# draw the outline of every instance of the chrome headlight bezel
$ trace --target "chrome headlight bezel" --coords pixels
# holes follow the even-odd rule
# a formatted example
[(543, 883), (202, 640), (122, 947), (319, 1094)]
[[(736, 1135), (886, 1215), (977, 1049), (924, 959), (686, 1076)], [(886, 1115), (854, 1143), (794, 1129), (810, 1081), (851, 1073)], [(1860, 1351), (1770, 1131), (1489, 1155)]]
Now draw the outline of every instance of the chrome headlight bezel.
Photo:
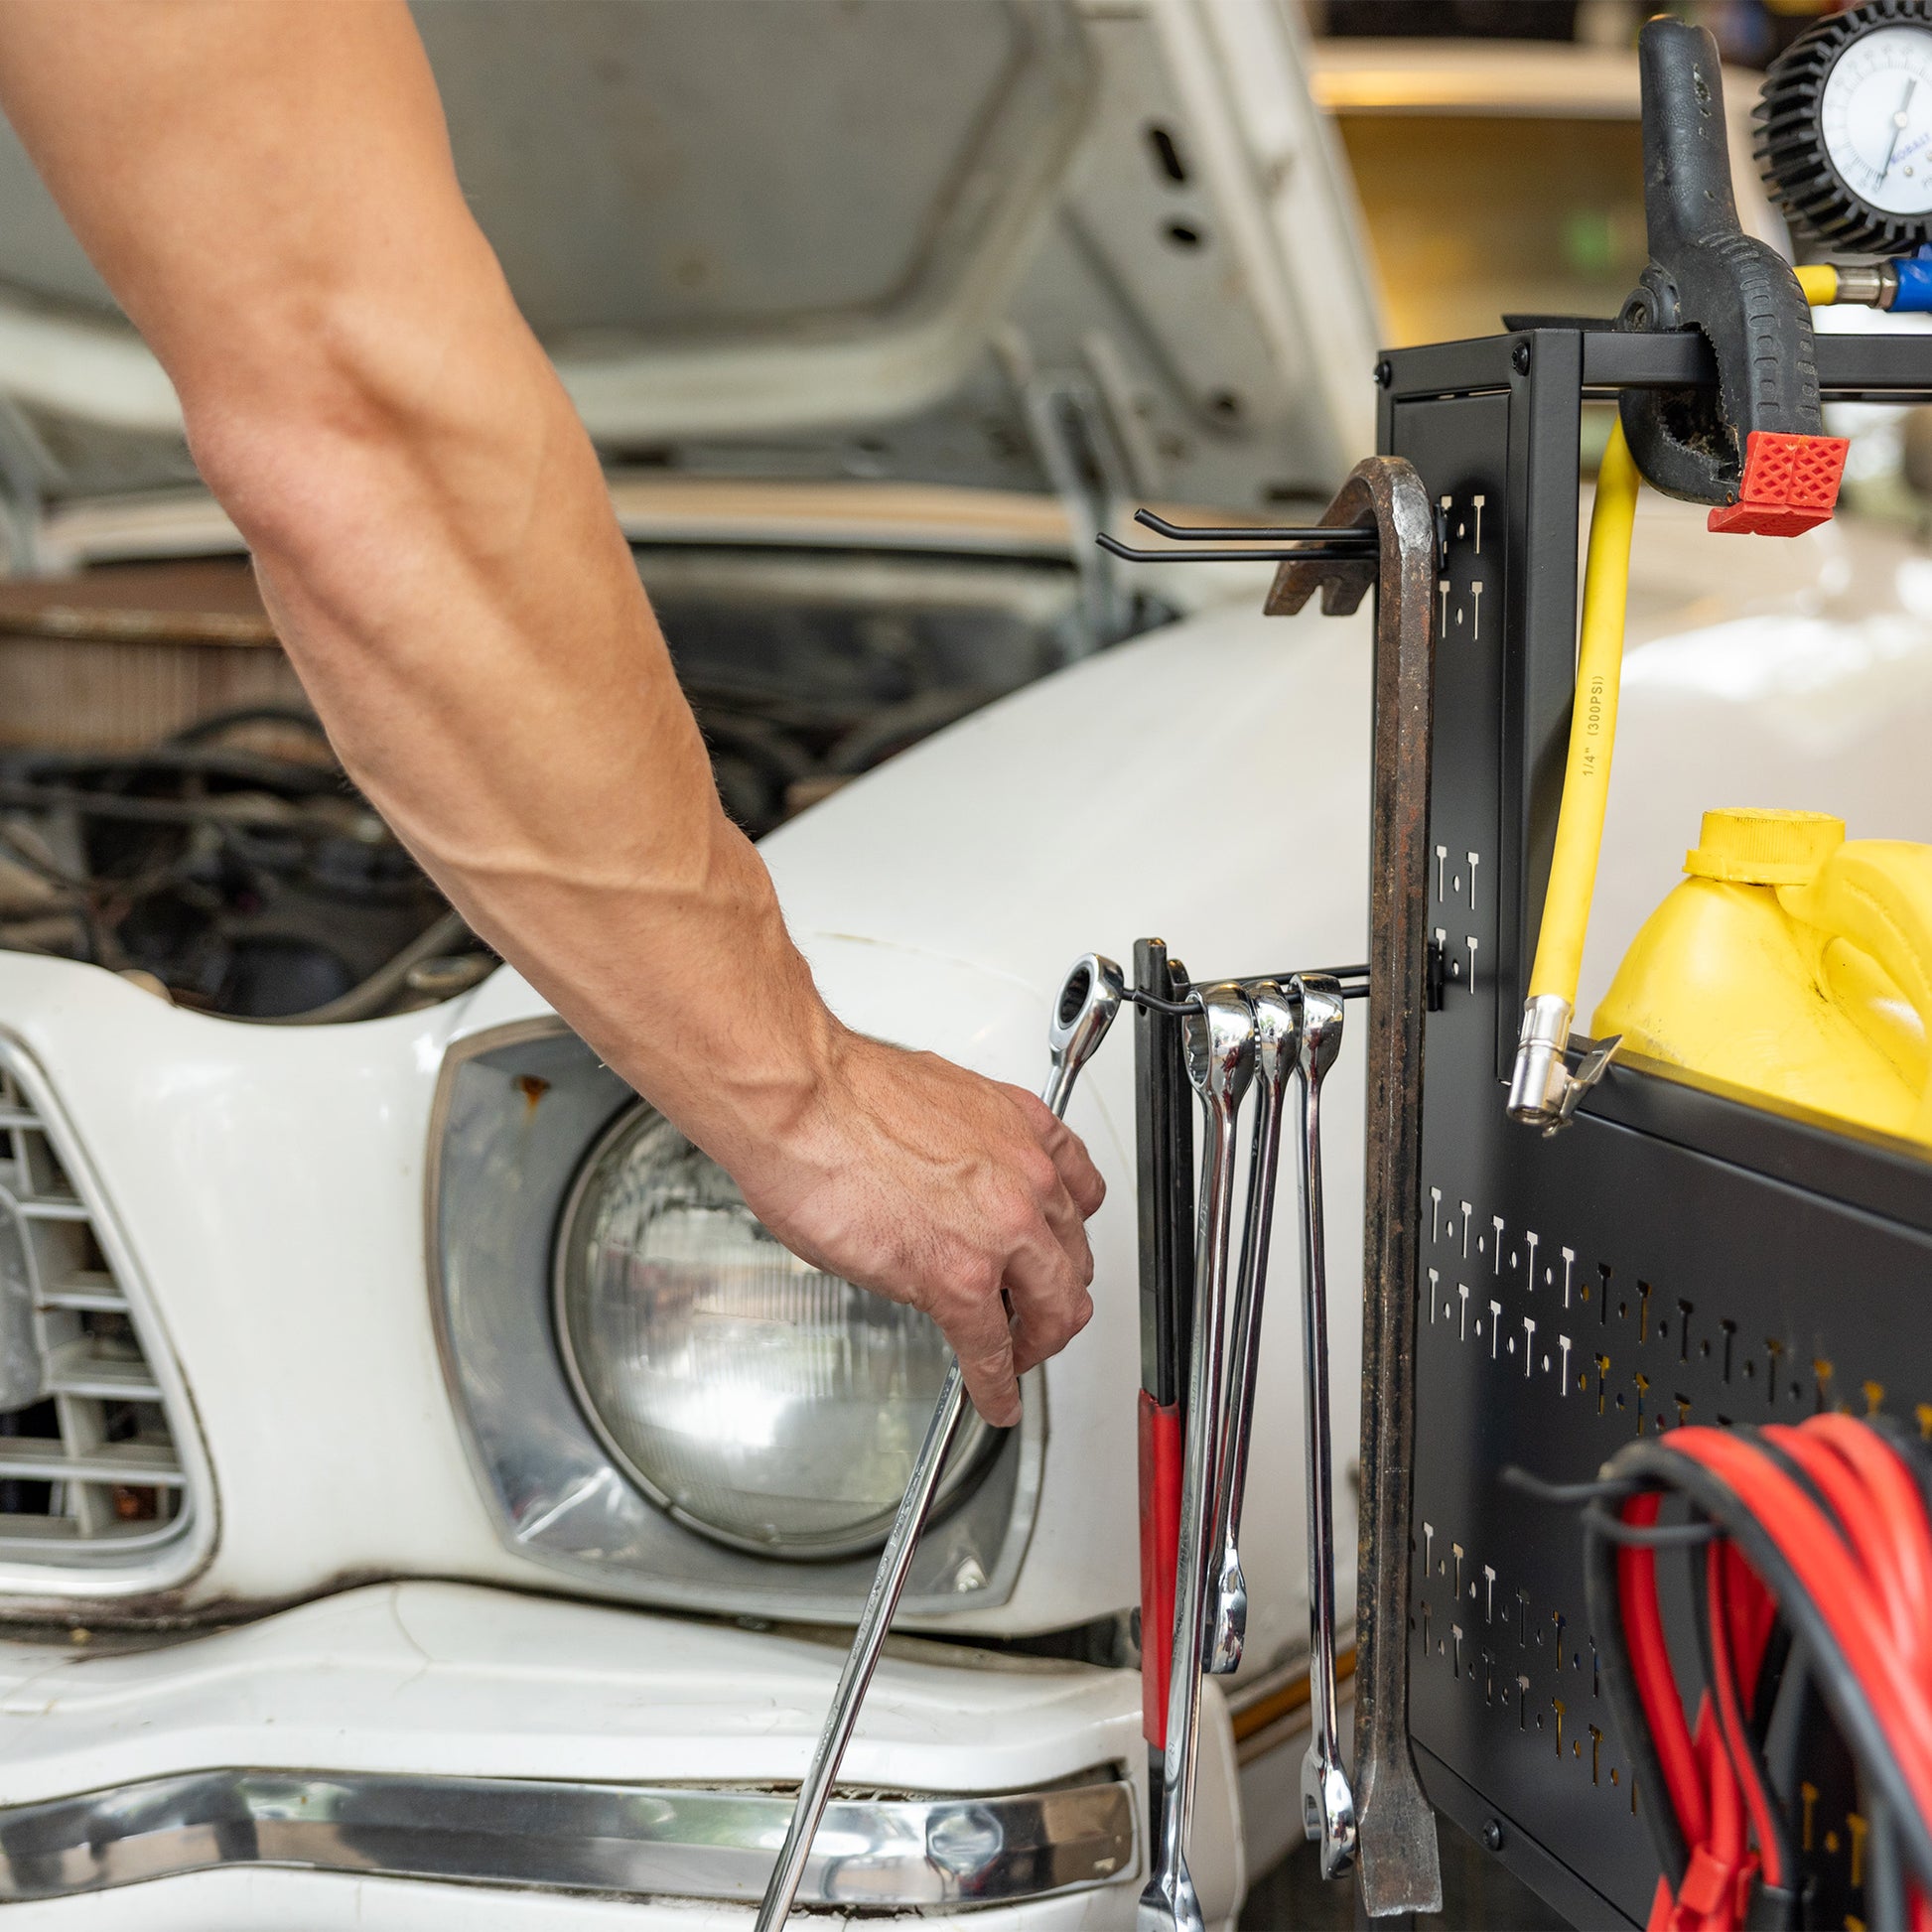
[[(873, 1554), (883, 1547), (898, 1503), (896, 1495), (850, 1532), (818, 1535), (793, 1533), (778, 1541), (740, 1534), (690, 1511), (640, 1463), (612, 1428), (577, 1349), (570, 1301), (580, 1251), (573, 1238), (609, 1157), (625, 1143), (664, 1118), (645, 1101), (620, 1112), (586, 1152), (559, 1217), (552, 1269), (553, 1315), (557, 1344), (567, 1374), (588, 1421), (621, 1470), (674, 1520), (724, 1546), (763, 1557), (798, 1563)], [(963, 1501), (1005, 1436), (969, 1409), (945, 1468), (929, 1522), (940, 1522)], [(940, 1389), (936, 1379), (926, 1408), (936, 1403)], [(925, 1319), (906, 1311), (907, 1319)]]
[[(554, 1315), (554, 1258), (566, 1201), (592, 1148), (638, 1099), (559, 1019), (548, 1017), (491, 1027), (458, 1039), (446, 1049), (431, 1114), (426, 1181), (426, 1260), (432, 1315), (446, 1386), (479, 1489), (504, 1550), (535, 1573), (568, 1578), (587, 1592), (714, 1614), (850, 1622), (864, 1602), (876, 1568), (871, 1551), (799, 1563), (769, 1552), (733, 1548), (676, 1520), (621, 1468), (591, 1423), (566, 1370)], [(1011, 1599), (1037, 1510), (1048, 1423), (1043, 1374), (1028, 1375), (1023, 1424), (997, 1438), (975, 1481), (919, 1544), (901, 1607), (905, 1618), (932, 1622), (995, 1608)]]

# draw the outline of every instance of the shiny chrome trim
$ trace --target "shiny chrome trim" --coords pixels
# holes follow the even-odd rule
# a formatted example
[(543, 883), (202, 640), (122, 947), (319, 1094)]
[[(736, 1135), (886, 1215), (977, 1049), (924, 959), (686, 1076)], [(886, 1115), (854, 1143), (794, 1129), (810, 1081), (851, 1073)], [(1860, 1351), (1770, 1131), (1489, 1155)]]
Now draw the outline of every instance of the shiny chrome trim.
[[(641, 1561), (614, 1556), (607, 1545), (592, 1556), (556, 1546), (545, 1527), (532, 1528), (512, 1511), (483, 1434), (484, 1415), (474, 1404), (451, 1306), (454, 1287), (441, 1236), (446, 1200), (446, 1163), (459, 1078), (471, 1061), (513, 1047), (569, 1040), (594, 1058), (559, 1016), (531, 1016), (458, 1035), (445, 1049), (430, 1110), (425, 1161), (424, 1261), (433, 1327), (445, 1388), (478, 1488), (504, 1549), (514, 1558), (557, 1574), (600, 1595), (716, 1615), (775, 1616), (803, 1622), (852, 1624), (863, 1606), (875, 1568), (867, 1555), (804, 1564), (733, 1549), (680, 1523), (648, 1498), (618, 1466), (586, 1416), (555, 1350), (551, 1293), (543, 1291), (542, 1312), (572, 1431), (599, 1456), (598, 1482), (632, 1497), (662, 1531)], [(988, 1522), (984, 1547), (933, 1554), (934, 1536), (923, 1544), (895, 1627), (903, 1630), (958, 1628), (962, 1620), (1009, 1602), (1030, 1545), (1039, 1504), (1049, 1424), (1045, 1371), (1036, 1366), (1024, 1378), (1025, 1415), (978, 1483), (965, 1488), (945, 1527), (964, 1523), (982, 1508), (992, 1518), (992, 1491), (1010, 1481), (1002, 1522)], [(626, 1092), (604, 1123), (605, 1127), (635, 1100)], [(546, 1275), (554, 1257), (554, 1225), (545, 1237)]]
[[(219, 1769), (148, 1779), (77, 1796), (0, 1809), (0, 1903), (62, 1897), (221, 1866), (295, 1865), (330, 1871), (752, 1903), (759, 1896), (793, 1806), (789, 1793), (740, 1788), (678, 1788), (387, 1774)], [(828, 1810), (800, 1894), (800, 1903), (885, 1911), (1032, 1900), (1128, 1879), (1138, 1867), (1135, 1790), (1115, 1769), (1042, 1790), (982, 1796), (943, 1795), (835, 1801)]]

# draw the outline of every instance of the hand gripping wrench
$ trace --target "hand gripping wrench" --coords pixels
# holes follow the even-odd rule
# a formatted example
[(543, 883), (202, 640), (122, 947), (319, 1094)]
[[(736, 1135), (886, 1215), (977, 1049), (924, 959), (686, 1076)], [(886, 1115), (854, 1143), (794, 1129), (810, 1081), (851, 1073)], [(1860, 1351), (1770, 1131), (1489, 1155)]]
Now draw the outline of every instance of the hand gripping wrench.
[(1300, 1023), (1298, 1006), (1278, 982), (1262, 979), (1247, 988), (1254, 1012), (1257, 1100), (1252, 1139), (1246, 1207), (1233, 1310), (1228, 1384), (1212, 1543), (1218, 1562), (1207, 1671), (1214, 1676), (1234, 1673), (1241, 1660), (1248, 1603), (1238, 1544), (1258, 1372), (1262, 1311), (1274, 1215), (1282, 1121), (1288, 1081), (1298, 1061)]
[[(956, 1357), (951, 1364), (885, 1547), (807, 1775), (758, 1914), (755, 1932), (773, 1932), (788, 1919), (837, 1773), (929, 1514), (946, 1457), (965, 1410), (963, 1381)], [(1107, 1035), (1124, 995), (1125, 979), (1118, 964), (1089, 952), (1068, 970), (1047, 1028), (1051, 1072), (1041, 1097), (1057, 1118), (1063, 1116), (1079, 1072)]]
[(1158, 1858), (1137, 1909), (1137, 1932), (1201, 1932), (1202, 1918), (1183, 1855), (1192, 1802), (1210, 1567), (1210, 1543), (1217, 1474), (1228, 1256), (1232, 1227), (1236, 1117), (1254, 1071), (1255, 1014), (1245, 993), (1233, 983), (1211, 983), (1197, 989), (1201, 1010), (1181, 1022), (1188, 1078), (1201, 1102), (1206, 1127), (1198, 1200), (1192, 1339), (1163, 1777), (1165, 1793)]
[(1326, 976), (1307, 975), (1290, 982), (1302, 1012), (1297, 1068), (1301, 1090), (1300, 1155), (1303, 1246), (1306, 1468), (1310, 1574), (1311, 1738), (1301, 1769), (1306, 1837), (1319, 1841), (1322, 1877), (1331, 1879), (1351, 1868), (1357, 1840), (1354, 1801), (1339, 1751), (1336, 1706), (1334, 1610), (1334, 1545), (1319, 1104), (1321, 1082), (1340, 1049), (1344, 1006), (1338, 983)]

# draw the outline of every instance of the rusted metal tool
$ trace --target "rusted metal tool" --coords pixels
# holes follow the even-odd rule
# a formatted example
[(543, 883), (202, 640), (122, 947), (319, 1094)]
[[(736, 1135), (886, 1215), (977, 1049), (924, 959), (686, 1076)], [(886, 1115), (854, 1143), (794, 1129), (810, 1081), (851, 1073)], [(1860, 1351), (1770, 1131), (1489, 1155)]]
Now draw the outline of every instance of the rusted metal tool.
[(1374, 746), (1371, 828), (1371, 991), (1368, 1021), (1360, 1515), (1356, 1627), (1354, 1766), (1358, 1878), (1364, 1908), (1371, 1917), (1441, 1910), (1442, 1888), (1435, 1817), (1416, 1772), (1409, 1736), (1408, 1614), (1418, 1289), (1431, 737), (1433, 697), (1436, 529), (1427, 491), (1410, 464), (1378, 456), (1359, 463), (1321, 518), (1322, 529), (1375, 528), (1380, 538), (1372, 559), (1284, 562), (1264, 607), (1272, 616), (1297, 614), (1319, 589), (1325, 615), (1350, 615), (1372, 587), (1376, 592)]

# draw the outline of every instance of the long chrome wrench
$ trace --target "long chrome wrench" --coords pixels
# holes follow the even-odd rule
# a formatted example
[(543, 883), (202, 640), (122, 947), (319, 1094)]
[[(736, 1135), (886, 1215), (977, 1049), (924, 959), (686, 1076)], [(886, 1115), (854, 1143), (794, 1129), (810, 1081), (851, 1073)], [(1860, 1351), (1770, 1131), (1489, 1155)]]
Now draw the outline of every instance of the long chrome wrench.
[(1232, 1232), (1236, 1117), (1254, 1070), (1255, 1014), (1245, 993), (1233, 983), (1211, 983), (1197, 988), (1201, 1009), (1181, 1022), (1188, 1077), (1201, 1103), (1206, 1126), (1196, 1220), (1195, 1296), (1163, 1775), (1165, 1794), (1157, 1859), (1137, 1908), (1137, 1932), (1201, 1932), (1202, 1918), (1184, 1857), (1192, 1804), (1207, 1603), (1212, 1578), (1212, 1520), (1217, 1478), (1228, 1255)]
[(1300, 1026), (1298, 1005), (1278, 982), (1263, 979), (1247, 988), (1255, 1017), (1256, 1104), (1241, 1250), (1236, 1279), (1212, 1547), (1219, 1555), (1207, 1671), (1214, 1676), (1234, 1673), (1242, 1658), (1248, 1602), (1238, 1544), (1259, 1364), (1259, 1350), (1287, 1086), (1297, 1064)]
[[(946, 1457), (964, 1413), (964, 1384), (956, 1357), (951, 1364), (890, 1533), (823, 1728), (756, 1921), (756, 1932), (775, 1932), (790, 1914), (832, 1787), (908, 1574), (911, 1560), (928, 1518)], [(1056, 1117), (1063, 1117), (1079, 1072), (1104, 1039), (1124, 997), (1125, 979), (1117, 963), (1091, 952), (1076, 962), (1063, 983), (1047, 1029), (1051, 1070), (1041, 1098)]]
[(1301, 1091), (1300, 1153), (1303, 1244), (1306, 1470), (1310, 1569), (1311, 1663), (1310, 1668), (1311, 1738), (1303, 1762), (1302, 1787), (1306, 1835), (1319, 1842), (1322, 1877), (1338, 1876), (1352, 1866), (1356, 1843), (1355, 1807), (1337, 1738), (1334, 1608), (1334, 1543), (1319, 1109), (1320, 1086), (1339, 1049), (1345, 1008), (1337, 981), (1310, 974), (1290, 983), (1299, 1000), (1301, 1023), (1297, 1067)]

